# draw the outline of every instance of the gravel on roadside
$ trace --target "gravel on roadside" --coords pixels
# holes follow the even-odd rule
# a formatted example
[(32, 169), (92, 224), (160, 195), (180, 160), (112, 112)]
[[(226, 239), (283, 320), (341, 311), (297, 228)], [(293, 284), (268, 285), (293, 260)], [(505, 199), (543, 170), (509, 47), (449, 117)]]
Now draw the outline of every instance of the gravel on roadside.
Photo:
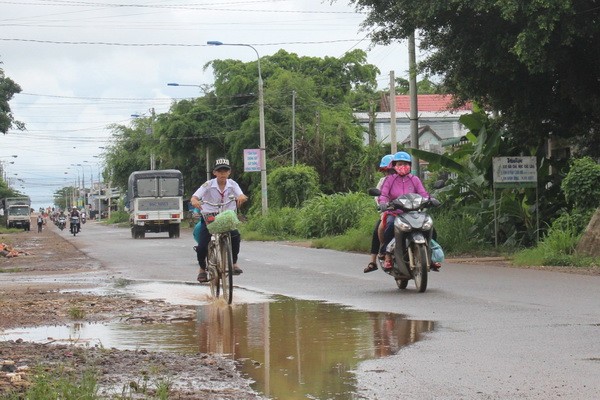
[[(95, 295), (72, 289), (91, 289), (115, 284), (115, 279), (96, 261), (88, 257), (54, 231), (55, 227), (46, 226), (42, 233), (26, 232), (0, 234), (0, 243), (7, 243), (23, 253), (13, 258), (0, 257), (0, 332), (14, 328), (92, 322), (125, 321), (129, 323), (174, 323), (195, 319), (195, 307), (169, 304), (161, 300), (142, 300), (120, 295)], [(0, 341), (0, 397), (12, 392), (23, 393), (31, 386), (39, 372), (69, 374), (81, 377), (92, 370), (98, 380), (99, 398), (110, 398), (127, 394), (126, 398), (153, 398), (160, 385), (168, 385), (170, 399), (265, 399), (250, 387), (251, 382), (237, 371), (235, 361), (215, 354), (183, 354), (167, 352), (154, 352), (143, 349), (129, 350), (66, 344), (25, 342), (25, 340)]]

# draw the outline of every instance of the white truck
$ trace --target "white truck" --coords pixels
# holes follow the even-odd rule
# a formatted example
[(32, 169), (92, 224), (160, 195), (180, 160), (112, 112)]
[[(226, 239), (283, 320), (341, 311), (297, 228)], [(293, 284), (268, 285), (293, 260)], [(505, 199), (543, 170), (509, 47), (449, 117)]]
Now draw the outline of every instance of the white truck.
[(145, 237), (146, 232), (158, 233), (163, 232), (168, 232), (170, 238), (178, 238), (180, 234), (180, 226), (183, 216), (183, 199), (184, 189), (182, 173), (177, 169), (136, 171), (129, 176), (127, 198), (132, 238), (136, 239)]
[(31, 199), (27, 196), (23, 196), (19, 197), (10, 197), (2, 200), (5, 219), (6, 217), (6, 228), (20, 228), (29, 231), (31, 224)]

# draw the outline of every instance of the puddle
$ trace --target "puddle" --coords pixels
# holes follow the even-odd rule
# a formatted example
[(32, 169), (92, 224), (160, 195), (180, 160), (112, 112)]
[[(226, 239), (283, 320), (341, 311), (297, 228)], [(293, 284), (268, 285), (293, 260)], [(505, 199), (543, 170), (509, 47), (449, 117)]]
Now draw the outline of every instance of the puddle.
[[(237, 303), (230, 307), (219, 303), (198, 305), (196, 321), (159, 325), (130, 325), (121, 323), (99, 324), (77, 324), (67, 327), (50, 326), (7, 331), (2, 334), (2, 340), (21, 339), (38, 342), (66, 342), (133, 350), (141, 348), (157, 351), (220, 353), (238, 360), (243, 374), (255, 381), (252, 388), (274, 399), (356, 399), (356, 384), (353, 372), (361, 361), (396, 354), (401, 347), (419, 340), (424, 332), (433, 330), (434, 322), (408, 320), (399, 314), (359, 311), (333, 304), (275, 296), (265, 302)], [(156, 287), (149, 284), (141, 293), (149, 295)], [(182, 292), (182, 285), (178, 285), (178, 291)]]

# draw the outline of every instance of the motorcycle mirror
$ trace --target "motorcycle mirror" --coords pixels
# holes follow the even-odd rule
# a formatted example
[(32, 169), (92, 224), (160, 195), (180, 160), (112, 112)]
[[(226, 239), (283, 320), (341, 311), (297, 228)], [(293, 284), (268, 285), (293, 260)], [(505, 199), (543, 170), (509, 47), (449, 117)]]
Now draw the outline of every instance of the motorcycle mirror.
[(368, 194), (371, 196), (378, 196), (382, 193), (381, 192), (379, 189), (375, 188), (371, 188), (368, 190)]

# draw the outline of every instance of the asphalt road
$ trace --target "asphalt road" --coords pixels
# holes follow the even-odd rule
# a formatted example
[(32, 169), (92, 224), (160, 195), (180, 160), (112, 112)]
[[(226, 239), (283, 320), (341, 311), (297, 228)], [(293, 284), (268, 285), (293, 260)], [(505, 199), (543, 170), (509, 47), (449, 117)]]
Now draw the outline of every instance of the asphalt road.
[[(396, 356), (364, 362), (356, 373), (361, 396), (372, 399), (600, 399), (600, 277), (483, 265), (445, 264), (440, 273), (431, 273), (426, 293), (417, 293), (412, 282), (406, 291), (398, 290), (393, 279), (379, 271), (364, 275), (362, 270), (369, 260), (366, 255), (305, 248), (279, 243), (243, 241), (239, 264), (245, 272), (234, 280), (237, 287), (267, 293), (275, 293), (303, 299), (315, 299), (347, 305), (362, 310), (400, 313), (414, 319), (435, 321), (435, 329), (426, 339), (404, 348)], [(146, 239), (133, 240), (128, 229), (103, 226), (89, 221), (75, 239), (65, 231), (61, 233), (89, 255), (101, 261), (105, 267), (130, 279), (173, 281), (194, 281), (197, 271), (191, 231), (183, 231), (180, 239), (169, 239), (167, 234), (147, 234)]]

